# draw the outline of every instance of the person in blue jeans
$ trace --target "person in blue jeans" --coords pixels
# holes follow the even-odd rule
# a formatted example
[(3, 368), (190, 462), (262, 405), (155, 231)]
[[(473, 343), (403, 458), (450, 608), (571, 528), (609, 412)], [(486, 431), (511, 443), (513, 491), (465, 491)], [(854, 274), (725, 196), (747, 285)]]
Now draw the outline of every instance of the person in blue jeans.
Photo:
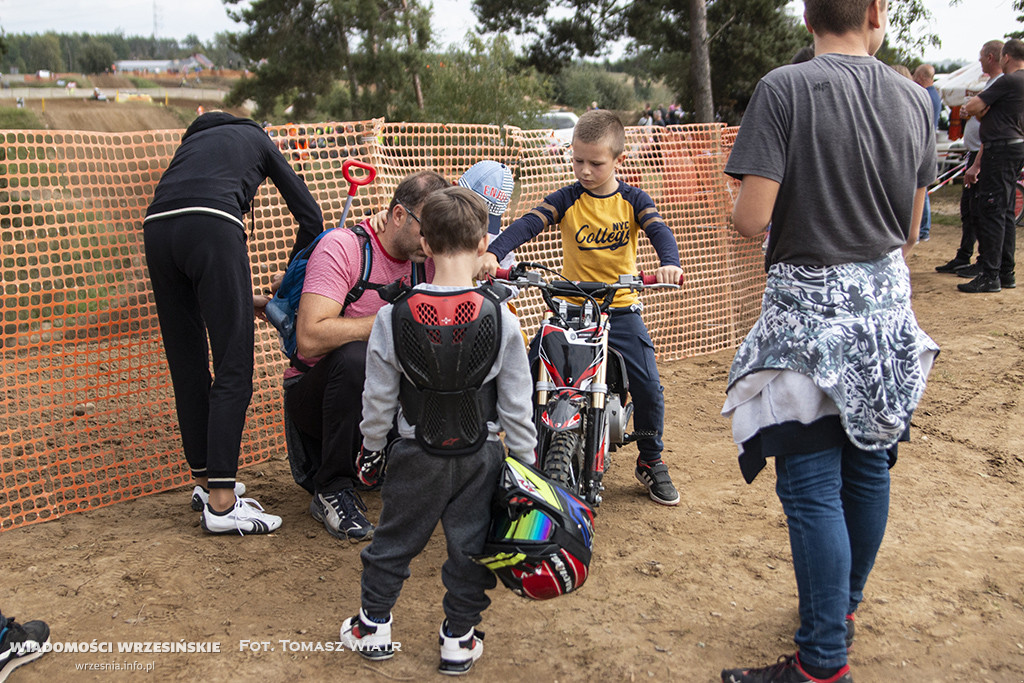
[[(913, 80), (924, 88), (928, 94), (932, 107), (934, 129), (938, 128), (942, 105), (941, 98), (934, 84), (935, 70), (931, 64), (920, 64), (913, 73)], [(919, 234), (919, 241), (928, 241), (930, 237), (931, 219), (930, 196), (926, 193)]]
[(888, 0), (805, 0), (805, 21), (814, 36), (815, 57), (808, 62), (780, 67), (766, 75), (754, 90), (725, 170), (742, 182), (733, 212), (734, 228), (746, 237), (762, 237), (771, 223), (766, 254), (767, 275), (760, 317), (738, 350), (731, 369), (723, 414), (731, 419), (742, 474), (749, 483), (773, 456), (777, 480), (776, 491), (787, 519), (799, 602), (798, 651), (766, 667), (725, 669), (720, 673), (723, 683), (852, 683), (846, 654), (853, 637), (853, 619), (885, 533), (889, 504), (889, 467), (895, 462), (897, 440), (905, 437), (938, 347), (919, 327), (910, 305), (910, 275), (904, 259), (917, 240), (926, 191), (936, 174), (934, 127), (927, 93), (872, 56), (882, 44), (888, 17)]

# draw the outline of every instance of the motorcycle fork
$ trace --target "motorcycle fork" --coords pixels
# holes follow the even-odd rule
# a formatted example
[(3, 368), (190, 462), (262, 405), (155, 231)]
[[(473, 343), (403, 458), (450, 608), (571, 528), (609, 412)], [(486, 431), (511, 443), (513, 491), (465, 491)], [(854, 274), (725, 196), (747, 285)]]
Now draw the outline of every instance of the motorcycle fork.
[(605, 467), (605, 408), (607, 393), (607, 385), (606, 381), (608, 349), (607, 314), (602, 314), (601, 322), (604, 329), (599, 352), (601, 360), (591, 385), (590, 406), (587, 411), (583, 472), (580, 473), (588, 502), (594, 505), (599, 504), (603, 487), (601, 483)]

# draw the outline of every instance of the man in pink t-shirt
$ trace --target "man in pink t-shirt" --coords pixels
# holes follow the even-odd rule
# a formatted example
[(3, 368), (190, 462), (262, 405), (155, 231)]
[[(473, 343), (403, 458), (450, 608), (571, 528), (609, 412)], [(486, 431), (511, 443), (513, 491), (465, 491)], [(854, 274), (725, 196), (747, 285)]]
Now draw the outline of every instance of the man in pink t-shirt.
[[(365, 507), (356, 492), (357, 474), (356, 460), (362, 439), (359, 429), (367, 341), (377, 311), (385, 304), (376, 291), (368, 287), (357, 300), (345, 307), (346, 297), (359, 280), (363, 261), (363, 239), (350, 230), (340, 228), (324, 236), (309, 259), (296, 321), (298, 359), (311, 368), (303, 372), (290, 367), (285, 376), (285, 414), (290, 424), (289, 447), (291, 464), (297, 480), (313, 493), (309, 512), (335, 537), (356, 542), (371, 539), (374, 527), (364, 516)], [(413, 265), (427, 260), (420, 242), (419, 211), (427, 194), (451, 185), (442, 176), (430, 170), (408, 176), (399, 184), (388, 208), (360, 223), (369, 236), (372, 253), (372, 267), (368, 282), (382, 285), (411, 277)], [(427, 264), (427, 280), (432, 276), (432, 264)], [(294, 457), (300, 449), (306, 458)]]

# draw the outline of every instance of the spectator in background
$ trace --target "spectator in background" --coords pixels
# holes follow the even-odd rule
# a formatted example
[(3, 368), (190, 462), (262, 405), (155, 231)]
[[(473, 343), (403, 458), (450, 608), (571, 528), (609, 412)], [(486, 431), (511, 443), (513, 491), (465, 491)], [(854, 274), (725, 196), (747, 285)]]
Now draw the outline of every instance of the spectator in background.
[[(933, 118), (933, 132), (937, 130), (942, 106), (941, 99), (934, 85), (935, 68), (928, 64), (920, 64), (913, 73), (913, 80), (927, 91), (932, 104)], [(919, 235), (919, 241), (928, 241), (930, 237), (931, 218), (930, 197), (926, 194)]]
[(977, 235), (983, 272), (969, 282), (957, 286), (964, 293), (993, 292), (1015, 287), (1015, 254), (1016, 232), (1014, 209), (1014, 186), (1024, 163), (1024, 41), (1012, 39), (1004, 44), (1001, 54), (1002, 75), (999, 80), (964, 104), (967, 114), (981, 117), (980, 134), (982, 146), (977, 159), (968, 172), (971, 176), (967, 180), (977, 179), (978, 222)]
[[(980, 261), (972, 266), (971, 259), (977, 237), (976, 228), (978, 208), (976, 204), (977, 173), (969, 173), (964, 179), (960, 205), (962, 228), (961, 242), (956, 254), (949, 262), (936, 267), (936, 271), (942, 273), (954, 273), (961, 277), (974, 278), (982, 272)], [(1003, 42), (999, 40), (992, 40), (984, 44), (979, 54), (979, 59), (983, 72), (990, 77), (983, 89), (986, 89), (1002, 76), (1000, 61)], [(964, 126), (963, 139), (967, 154), (965, 158), (965, 169), (972, 169), (981, 149), (980, 122), (979, 117), (970, 117)]]
[(891, 64), (890, 67), (899, 74), (904, 77), (913, 80), (913, 75), (909, 68), (902, 64)]

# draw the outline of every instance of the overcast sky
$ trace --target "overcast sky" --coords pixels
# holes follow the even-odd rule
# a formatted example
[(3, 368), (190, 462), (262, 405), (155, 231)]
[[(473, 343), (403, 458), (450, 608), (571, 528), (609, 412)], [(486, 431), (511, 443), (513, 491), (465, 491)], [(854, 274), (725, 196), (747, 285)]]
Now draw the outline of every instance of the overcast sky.
[[(127, 35), (153, 35), (181, 39), (193, 33), (206, 42), (217, 32), (239, 30), (239, 25), (229, 20), (223, 2), (216, 0), (0, 0), (0, 25), (7, 33), (40, 33), (48, 31), (98, 33), (122, 31)], [(981, 45), (989, 39), (996, 38), (1016, 26), (1016, 16), (1012, 9), (1012, 0), (962, 0), (957, 7), (949, 7), (949, 0), (925, 0), (925, 4), (935, 16), (931, 29), (942, 39), (943, 47), (925, 52), (924, 59), (934, 62), (952, 59), (962, 61), (974, 60)], [(476, 20), (471, 8), (471, 0), (433, 0), (435, 32), (441, 45), (460, 42), (467, 31), (473, 30)], [(802, 1), (790, 3), (794, 13), (802, 12)]]

